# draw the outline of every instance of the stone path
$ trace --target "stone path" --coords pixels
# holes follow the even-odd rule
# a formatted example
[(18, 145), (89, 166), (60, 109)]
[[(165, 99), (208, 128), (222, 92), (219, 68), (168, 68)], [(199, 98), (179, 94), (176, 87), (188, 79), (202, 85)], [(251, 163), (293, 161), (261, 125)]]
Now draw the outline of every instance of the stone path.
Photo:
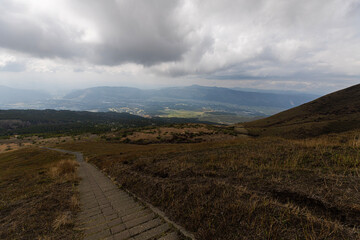
[(73, 152), (57, 149), (50, 149), (75, 155), (80, 165), (79, 170), (79, 175), (81, 179), (79, 187), (81, 212), (78, 217), (78, 227), (84, 230), (84, 240), (104, 239), (123, 240), (127, 239), (132, 240), (160, 239), (163, 240), (174, 240), (181, 239), (180, 234), (161, 218), (148, 208), (136, 201), (128, 194), (120, 189), (108, 178), (95, 167), (84, 161), (82, 153)]

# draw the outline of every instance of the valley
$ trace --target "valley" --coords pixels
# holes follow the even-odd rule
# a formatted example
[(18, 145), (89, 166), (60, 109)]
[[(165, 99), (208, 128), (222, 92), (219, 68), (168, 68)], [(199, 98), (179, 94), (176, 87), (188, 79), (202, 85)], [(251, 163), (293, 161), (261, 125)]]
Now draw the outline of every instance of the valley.
[[(224, 124), (233, 124), (238, 122), (249, 121), (271, 115), (301, 104), (314, 99), (318, 96), (316, 95), (297, 93), (286, 94), (282, 93), (254, 92), (249, 92), (225, 88), (198, 86), (199, 85), (195, 85), (187, 87), (177, 87), (147, 90), (125, 87), (98, 87), (79, 90), (74, 91), (64, 96), (55, 98), (48, 95), (40, 94), (35, 91), (11, 89), (14, 95), (24, 95), (23, 92), (27, 93), (24, 98), (6, 97), (7, 101), (0, 101), (0, 109), (37, 109), (42, 110), (47, 109), (81, 111), (100, 112), (109, 112), (128, 113), (148, 118), (161, 117), (193, 118), (199, 121), (210, 122)], [(0, 94), (6, 95), (9, 89), (0, 87)]]

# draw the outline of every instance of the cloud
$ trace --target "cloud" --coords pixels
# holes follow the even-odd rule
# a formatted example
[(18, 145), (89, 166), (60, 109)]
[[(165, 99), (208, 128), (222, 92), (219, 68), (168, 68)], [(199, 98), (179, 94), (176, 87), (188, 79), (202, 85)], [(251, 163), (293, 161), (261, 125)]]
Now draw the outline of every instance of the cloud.
[(0, 30), (1, 34), (0, 43), (0, 47), (15, 50), (21, 52), (30, 54), (36, 57), (52, 57), (69, 58), (79, 55), (79, 46), (73, 40), (79, 33), (71, 26), (62, 24), (61, 21), (51, 16), (37, 12), (34, 13), (29, 6), (24, 3), (8, 0), (3, 0), (0, 7)]
[(121, 63), (130, 62), (139, 63), (145, 65), (151, 65), (162, 62), (174, 61), (178, 61), (187, 50), (189, 46), (186, 39), (186, 29), (182, 26), (177, 12), (180, 1), (156, 0), (128, 1), (127, 0), (117, 1), (110, 1), (84, 0), (77, 3), (79, 10), (83, 11), (85, 6), (84, 17), (93, 19), (93, 25), (101, 39), (99, 44), (94, 45), (92, 60), (97, 63), (111, 65), (116, 65)]
[(184, 60), (170, 63), (164, 63), (154, 67), (155, 71), (173, 76), (184, 75), (209, 75), (213, 77), (218, 75), (231, 77), (242, 76), (238, 79), (257, 77), (259, 79), (298, 75), (302, 73), (307, 76), (313, 73), (326, 76), (330, 73), (360, 75), (359, 60), (360, 48), (359, 43), (360, 27), (360, 1), (340, 1), (336, 0), (324, 1), (296, 1), (292, 0), (286, 1), (264, 1), (260, 0), (250, 1), (218, 1), (196, 1), (193, 7), (194, 13), (185, 21), (198, 23), (196, 30), (199, 39), (210, 38), (212, 43), (200, 55), (198, 50), (203, 46), (195, 41), (193, 48), (184, 55)]
[(21, 63), (14, 62), (10, 62), (4, 65), (5, 66), (0, 66), (0, 71), (7, 72), (21, 72), (26, 70), (26, 65)]
[[(186, 29), (182, 28), (176, 13), (179, 1), (156, 0), (138, 1), (112, 0), (102, 1), (92, 0), (66, 1), (66, 5), (60, 5), (57, 12), (52, 9), (39, 9), (39, 1), (37, 4), (21, 1), (17, 4), (10, 0), (4, 0), (0, 9), (0, 31), (2, 35), (0, 39), (0, 46), (6, 48), (30, 54), (36, 57), (82, 59), (98, 64), (109, 65), (116, 65), (131, 62), (147, 65), (151, 65), (161, 62), (180, 60), (183, 54), (189, 46), (184, 36)], [(62, 1), (55, 1), (51, 4), (56, 5)], [(40, 0), (40, 4), (45, 2)]]
[(24, 54), (29, 58), (28, 69), (46, 72), (61, 72), (63, 68), (73, 71), (116, 72), (147, 73), (169, 78), (192, 77), (204, 79), (235, 80), (283, 81), (323, 83), (328, 82), (355, 81), (360, 75), (360, 0), (343, 1), (339, 0), (305, 0), (301, 1), (291, 0), (177, 0), (173, 1), (163, 0), (77, 0), (39, 0), (35, 1), (19, 0), (2, 0), (0, 7), (0, 48)]

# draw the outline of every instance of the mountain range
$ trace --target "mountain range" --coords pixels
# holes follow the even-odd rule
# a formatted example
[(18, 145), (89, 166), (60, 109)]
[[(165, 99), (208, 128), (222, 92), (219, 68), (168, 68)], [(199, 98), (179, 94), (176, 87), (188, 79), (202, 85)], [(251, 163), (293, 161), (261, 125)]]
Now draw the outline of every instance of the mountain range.
[(268, 116), (312, 100), (319, 96), (299, 93), (271, 93), (265, 92), (243, 91), (233, 89), (217, 87), (207, 87), (195, 85), (186, 87), (174, 87), (158, 89), (146, 90), (128, 87), (96, 87), (77, 90), (69, 93), (61, 98), (55, 98), (45, 92), (30, 90), (23, 90), (4, 87), (0, 87), (0, 109), (47, 109), (104, 112), (110, 111), (119, 112), (124, 112), (147, 117), (170, 117), (174, 116), (179, 117), (187, 116), (185, 117), (203, 118), (204, 121), (212, 121), (222, 123), (230, 123), (249, 120), (256, 118)]
[(249, 92), (217, 87), (207, 87), (194, 85), (187, 87), (174, 87), (155, 90), (143, 90), (135, 88), (123, 87), (99, 87), (91, 88), (75, 91), (65, 96), (64, 99), (68, 99), (76, 101), (92, 103), (107, 102), (115, 102), (121, 100), (144, 100), (157, 101), (184, 100), (197, 101), (214, 102), (247, 106), (289, 108), (304, 103), (315, 96), (308, 94), (280, 94), (256, 92)]

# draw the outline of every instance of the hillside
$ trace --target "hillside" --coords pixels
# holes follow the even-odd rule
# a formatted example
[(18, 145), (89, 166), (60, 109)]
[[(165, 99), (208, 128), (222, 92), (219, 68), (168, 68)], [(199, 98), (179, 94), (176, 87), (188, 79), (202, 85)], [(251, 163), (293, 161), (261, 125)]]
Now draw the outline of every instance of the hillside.
[(336, 133), (350, 130), (360, 128), (360, 84), (327, 95), (310, 102), (267, 118), (247, 123), (245, 125), (250, 131), (252, 133), (256, 135), (274, 135), (294, 138), (298, 138), (316, 136), (329, 133)]
[(152, 123), (151, 120), (125, 113), (103, 113), (79, 112), (63, 110), (64, 111), (48, 110), (0, 110), (0, 135), (26, 134), (39, 133), (74, 133), (89, 132), (103, 130), (108, 130), (114, 127), (145, 126)]
[(60, 134), (78, 134), (86, 132), (91, 132), (96, 133), (116, 129), (132, 127), (138, 127), (152, 125), (157, 125), (174, 123), (200, 122), (193, 119), (179, 119), (175, 118), (171, 119), (165, 118), (156, 118), (150, 119), (126, 113), (105, 112), (97, 113), (82, 111), (72, 111), (64, 110), (60, 111), (52, 110), (0, 110), (0, 136), (4, 135), (45, 133)]
[(360, 239), (360, 191), (358, 151), (354, 146), (359, 143), (353, 138), (360, 132), (335, 134), (332, 139), (326, 136), (311, 140), (283, 139), (275, 137), (257, 138), (247, 137), (235, 128), (227, 127), (215, 127), (203, 125), (178, 125), (173, 127), (151, 128), (107, 133), (98, 139), (83, 138), (79, 141), (60, 142), (56, 147), (69, 150), (82, 152), (90, 164), (94, 164), (124, 189), (131, 192), (157, 207), (173, 220), (195, 235), (196, 239), (202, 240), (215, 239), (221, 240), (238, 239), (312, 239), (327, 240), (331, 239), (354, 240)]

